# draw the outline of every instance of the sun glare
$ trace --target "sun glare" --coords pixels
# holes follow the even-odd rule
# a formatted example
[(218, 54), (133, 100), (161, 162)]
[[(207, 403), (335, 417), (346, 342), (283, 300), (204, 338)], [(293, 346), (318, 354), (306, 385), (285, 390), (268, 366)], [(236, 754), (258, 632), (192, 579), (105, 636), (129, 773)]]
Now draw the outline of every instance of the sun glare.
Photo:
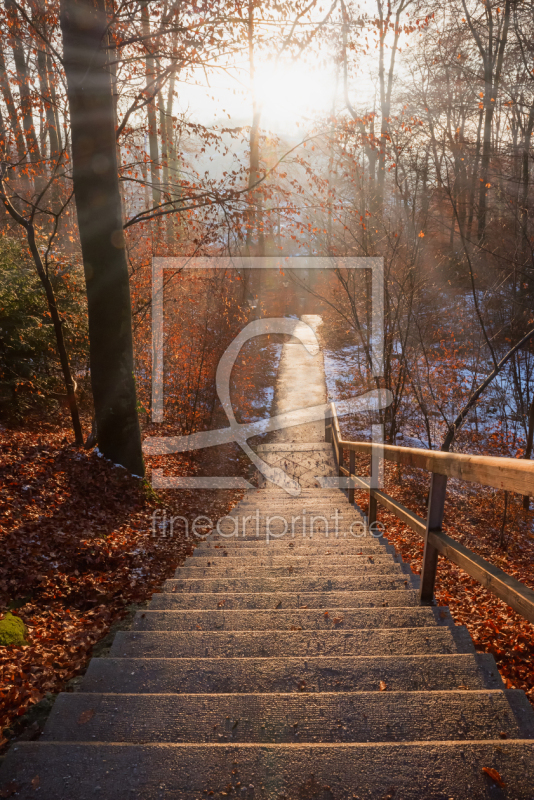
[(261, 63), (257, 65), (256, 80), (257, 101), (262, 104), (262, 126), (271, 127), (278, 132), (288, 132), (296, 127), (298, 122), (318, 113), (325, 113), (331, 108), (334, 89), (334, 79), (330, 73), (312, 68), (308, 63), (299, 63), (275, 67), (270, 63)]

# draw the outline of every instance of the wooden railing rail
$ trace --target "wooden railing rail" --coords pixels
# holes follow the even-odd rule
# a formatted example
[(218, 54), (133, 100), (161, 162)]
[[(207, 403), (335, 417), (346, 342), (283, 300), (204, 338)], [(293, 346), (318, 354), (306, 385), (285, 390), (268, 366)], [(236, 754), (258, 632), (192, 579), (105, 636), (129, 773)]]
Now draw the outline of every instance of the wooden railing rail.
[[(445, 556), (528, 620), (534, 624), (534, 591), (451, 538), (441, 531), (448, 476), (497, 488), (509, 490), (525, 495), (534, 495), (534, 461), (460, 454), (362, 442), (353, 442), (342, 439), (334, 403), (325, 419), (325, 440), (332, 443), (339, 476), (348, 477), (348, 500), (354, 504), (354, 489), (362, 489), (368, 491), (369, 501), (368, 525), (372, 526), (376, 519), (378, 505), (382, 506), (424, 538), (424, 549), (420, 591), (421, 603), (428, 604), (433, 602), (438, 554)], [(431, 483), (426, 521), (378, 488), (374, 488), (372, 478), (362, 478), (355, 475), (355, 453), (371, 455), (371, 464), (378, 457), (398, 464), (424, 469), (431, 472)], [(349, 456), (348, 469), (345, 465), (346, 452)]]

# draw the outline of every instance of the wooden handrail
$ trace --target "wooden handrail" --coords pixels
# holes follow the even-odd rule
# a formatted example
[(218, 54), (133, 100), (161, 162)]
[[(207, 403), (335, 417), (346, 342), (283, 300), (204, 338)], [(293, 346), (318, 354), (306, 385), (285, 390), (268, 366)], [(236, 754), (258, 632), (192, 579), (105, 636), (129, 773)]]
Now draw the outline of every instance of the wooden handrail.
[[(425, 545), (422, 565), (420, 597), (422, 603), (433, 603), (438, 554), (447, 557), (490, 591), (534, 624), (534, 591), (451, 538), (441, 531), (446, 490), (447, 478), (452, 477), (493, 487), (507, 489), (526, 495), (534, 495), (534, 461), (450, 453), (363, 442), (352, 442), (342, 439), (334, 403), (325, 419), (325, 440), (332, 442), (339, 475), (349, 477), (349, 500), (354, 503), (354, 489), (363, 489), (369, 492), (369, 524), (375, 521), (377, 504), (381, 505), (424, 538)], [(381, 490), (372, 486), (372, 478), (361, 478), (354, 474), (355, 452), (371, 455), (375, 454), (394, 463), (425, 469), (432, 473), (427, 519), (422, 519)], [(344, 466), (344, 450), (350, 454), (349, 469)]]
[[(534, 495), (534, 461), (518, 459), (463, 454), (387, 445), (380, 445), (380, 454), (384, 459), (401, 465), (419, 468), (449, 477), (524, 494)], [(340, 438), (336, 441), (344, 450), (371, 455), (374, 444), (367, 442), (351, 442)]]

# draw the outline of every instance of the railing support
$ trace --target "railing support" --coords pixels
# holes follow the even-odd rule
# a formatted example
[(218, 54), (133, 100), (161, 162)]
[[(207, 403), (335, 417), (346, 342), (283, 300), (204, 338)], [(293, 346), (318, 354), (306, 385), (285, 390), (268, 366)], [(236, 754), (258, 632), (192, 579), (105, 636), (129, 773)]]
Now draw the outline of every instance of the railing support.
[(372, 486), (369, 490), (368, 515), (368, 527), (370, 528), (377, 520), (377, 499), (373, 496), (372, 491)]
[(373, 426), (373, 445), (371, 451), (371, 457), (369, 487), (368, 514), (368, 527), (377, 522), (377, 518), (378, 502), (376, 498), (373, 494), (373, 489), (380, 489), (380, 464), (381, 446), (383, 443), (383, 429), (381, 425)]
[(443, 519), (447, 482), (447, 476), (432, 472), (429, 497), (427, 521), (421, 577), (420, 600), (422, 604), (432, 604), (433, 600), (438, 558), (438, 550), (429, 543), (429, 532), (441, 531)]
[(354, 486), (354, 481), (352, 480), (352, 476), (355, 472), (355, 451), (349, 451), (349, 479), (348, 500), (350, 504), (354, 504), (355, 495)]
[(338, 443), (338, 476), (342, 478), (343, 472), (342, 474), (342, 469), (344, 465), (344, 449), (342, 445)]

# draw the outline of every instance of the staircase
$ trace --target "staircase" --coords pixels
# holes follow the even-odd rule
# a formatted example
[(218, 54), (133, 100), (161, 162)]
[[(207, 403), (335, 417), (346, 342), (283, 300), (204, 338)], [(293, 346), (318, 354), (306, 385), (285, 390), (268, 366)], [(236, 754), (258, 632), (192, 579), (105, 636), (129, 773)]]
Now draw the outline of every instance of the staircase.
[[(534, 798), (534, 715), (523, 692), (504, 689), (492, 656), (476, 653), (466, 628), (453, 625), (448, 609), (418, 606), (417, 578), (383, 540), (352, 536), (349, 527), (362, 519), (340, 492), (304, 489), (300, 498), (290, 500), (284, 491), (250, 491), (232, 514), (239, 520), (240, 539), (217, 537), (200, 544), (144, 612), (137, 613), (133, 631), (117, 633), (109, 658), (92, 659), (80, 693), (59, 695), (41, 741), (14, 745), (1, 772), (0, 788), (16, 780), (17, 798), (138, 800), (217, 797), (322, 800), (353, 798)], [(338, 531), (325, 536), (324, 522), (314, 519), (314, 536), (310, 536), (311, 517), (334, 515), (338, 509)], [(267, 517), (299, 518), (285, 535), (272, 536), (283, 529), (282, 520), (266, 521)]]
[[(92, 659), (79, 693), (59, 695), (40, 741), (13, 745), (0, 772), (0, 796), (36, 800), (196, 800), (227, 797), (254, 800), (468, 800), (483, 798), (534, 799), (534, 714), (523, 692), (505, 689), (492, 656), (476, 653), (466, 628), (453, 625), (448, 609), (419, 606), (418, 579), (384, 539), (370, 537), (357, 510), (339, 490), (317, 490), (316, 476), (335, 474), (331, 446), (321, 442), (323, 426), (310, 424), (279, 433), (277, 441), (257, 448), (263, 459), (297, 477), (303, 490), (297, 499), (271, 485), (249, 491), (220, 531), (201, 542), (146, 610), (137, 614), (132, 631), (117, 633), (109, 657)], [(284, 345), (278, 410), (297, 404), (325, 402), (321, 358), (302, 355), (302, 345)], [(301, 396), (289, 396), (298, 384)]]

